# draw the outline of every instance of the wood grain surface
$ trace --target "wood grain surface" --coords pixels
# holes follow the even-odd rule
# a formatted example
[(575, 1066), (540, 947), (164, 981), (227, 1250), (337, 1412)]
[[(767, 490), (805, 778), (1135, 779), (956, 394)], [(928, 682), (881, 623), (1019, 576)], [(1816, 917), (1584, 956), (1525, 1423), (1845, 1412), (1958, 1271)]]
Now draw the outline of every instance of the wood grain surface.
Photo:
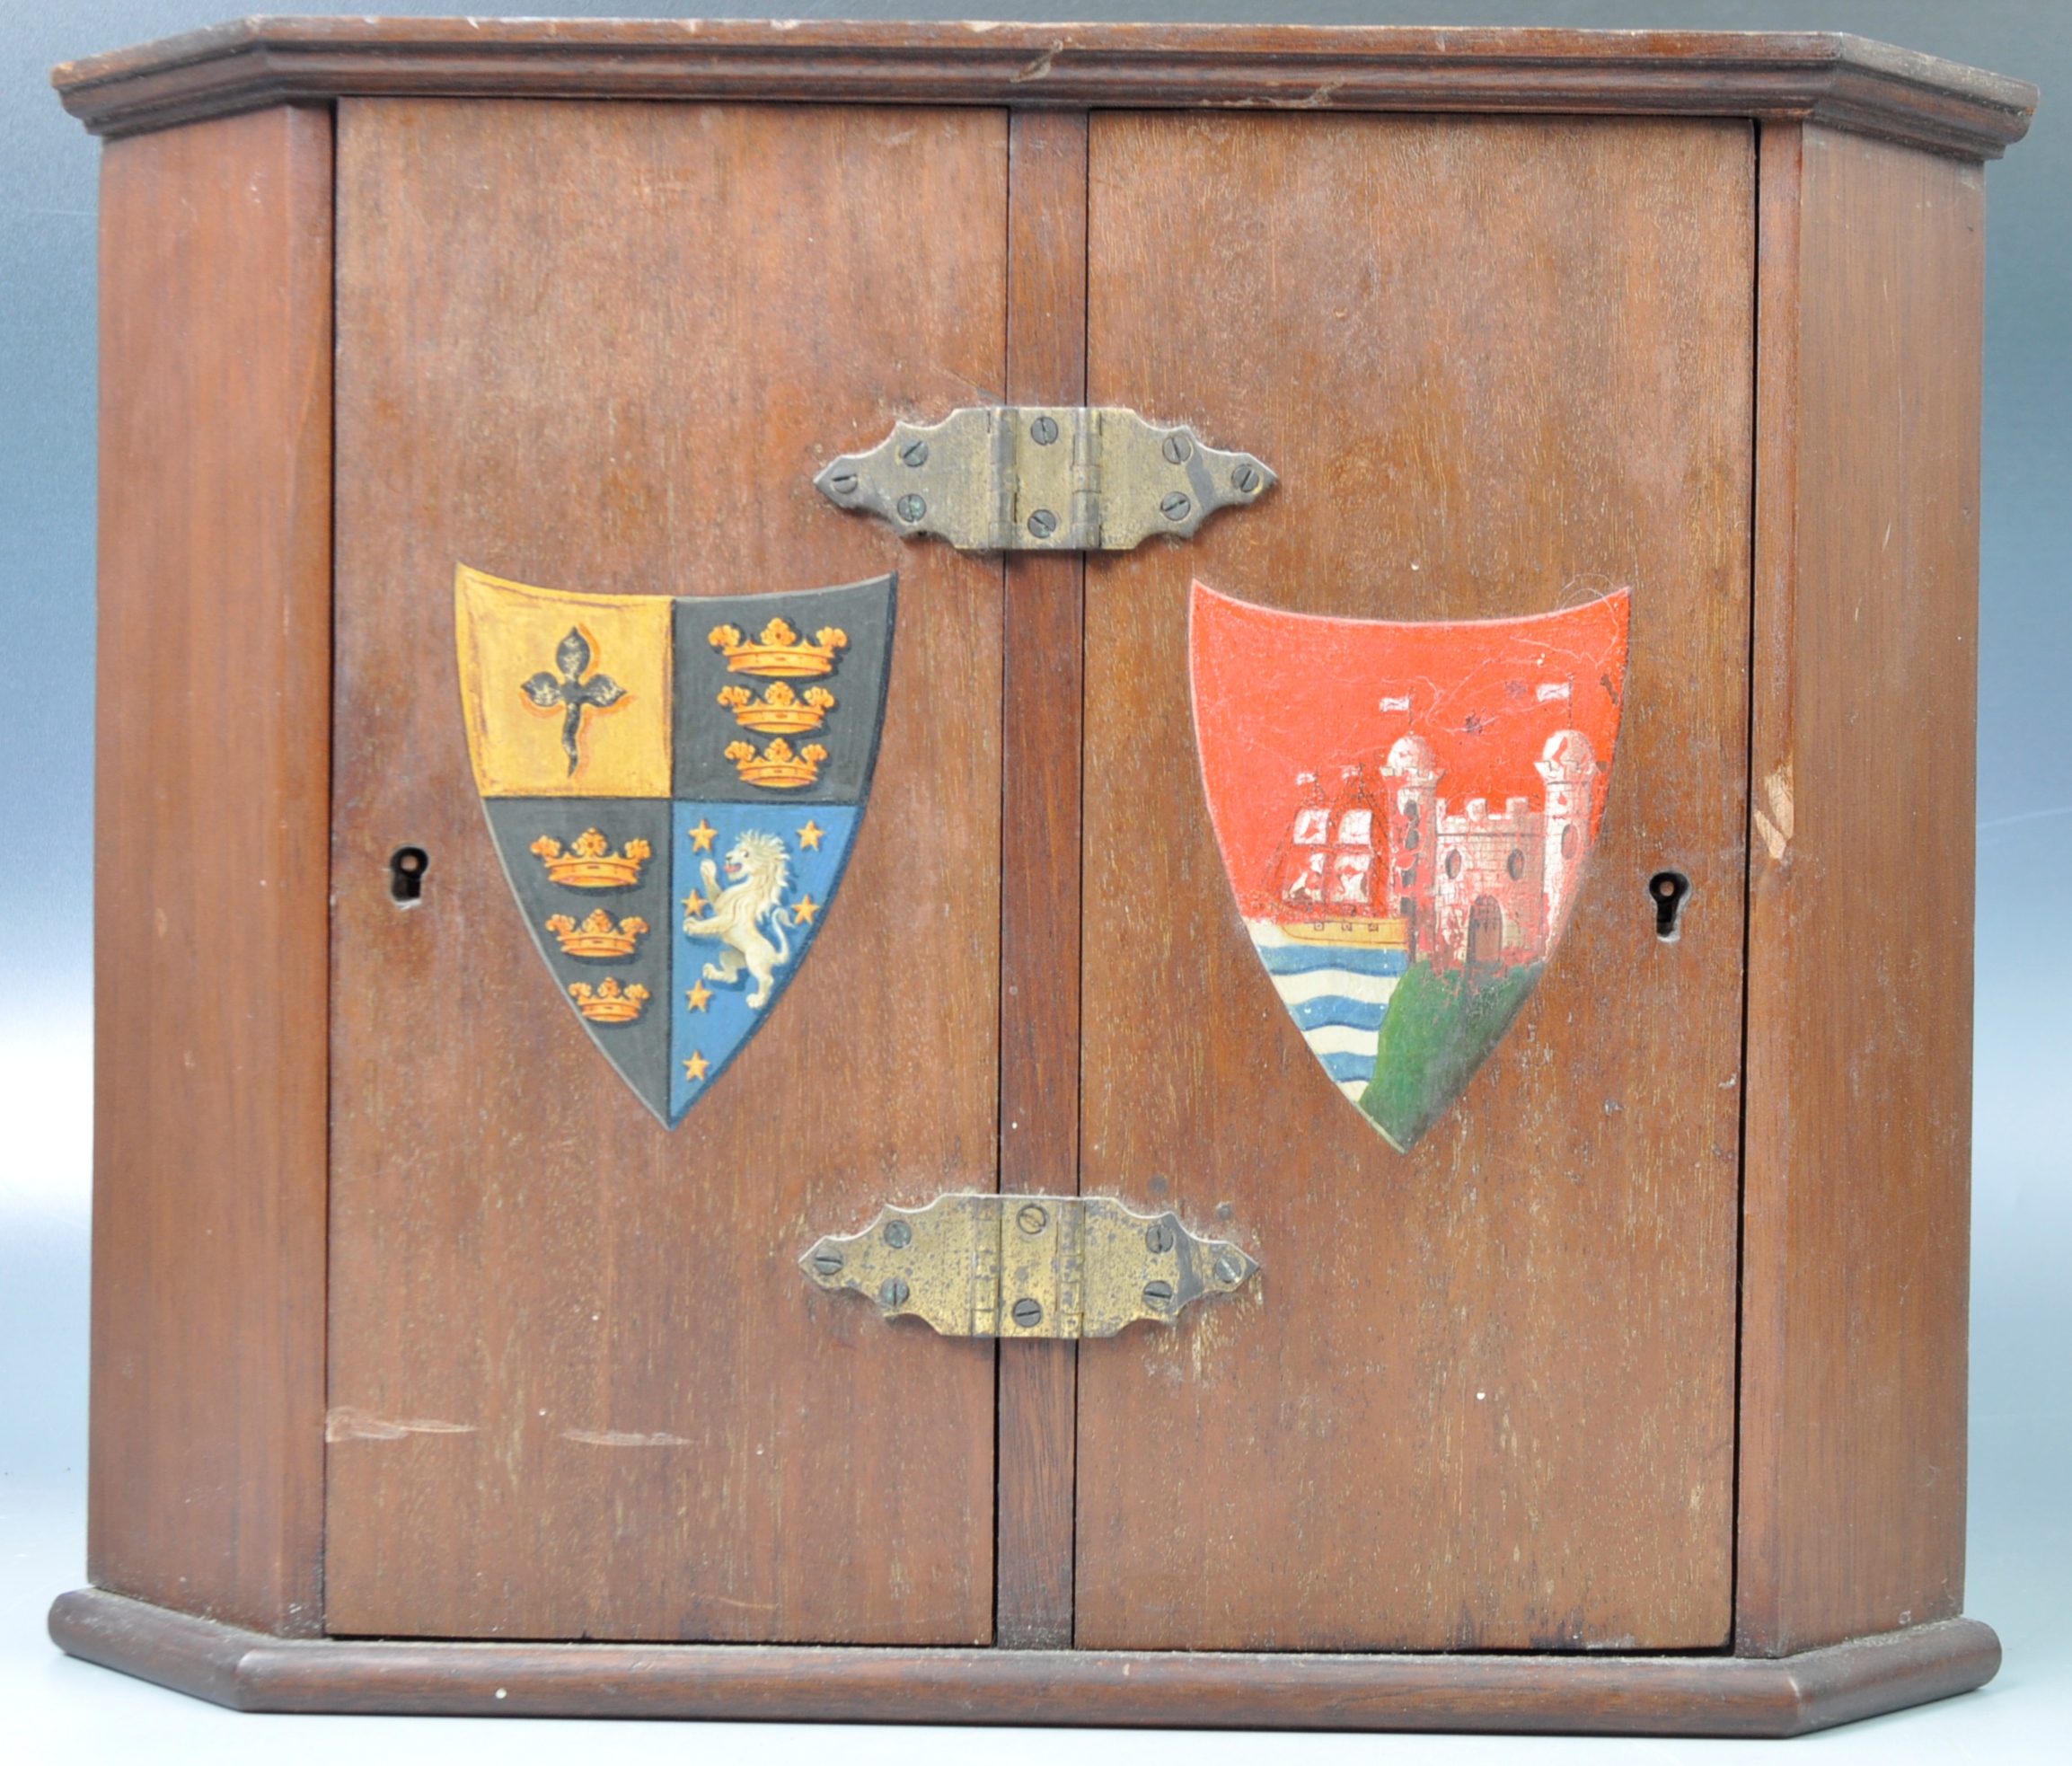
[(1773, 1655), (1961, 1611), (1965, 1522), (1979, 464), (1984, 202), (1979, 168), (1818, 128), (1764, 130), (1761, 294), (1764, 370), (1759, 451), (1750, 960), (1739, 1649)]
[(320, 1628), (324, 1325), (332, 121), (323, 111), (278, 109), (113, 146), (101, 180), (99, 609), (95, 866), (96, 1067), (89, 1573), (98, 1585), (264, 1629), (302, 1634)]
[[(330, 1449), (327, 1625), (333, 1633), (983, 1643), (992, 1627), (994, 1348), (883, 1324), (868, 1303), (814, 1290), (795, 1265), (813, 1239), (996, 1177), (1001, 590), (998, 563), (898, 544), (882, 525), (840, 514), (810, 482), (828, 455), (875, 445), (895, 420), (997, 395), (1003, 380), (1006, 116), (996, 112), (384, 102), (342, 105), (339, 145), (339, 501), (331, 1405), (392, 1422), (454, 1425), (379, 1439), (343, 1427)], [(454, 561), (560, 590), (714, 595), (842, 583), (899, 568), (901, 611), (877, 776), (840, 899), (774, 1019), (672, 1135), (660, 1128), (590, 1045), (533, 952), (493, 852), (464, 751), (450, 618)], [(386, 890), (388, 855), (406, 843), (431, 855), (421, 905), (400, 911)]]
[[(1005, 1192), (1072, 1194), (1078, 1191), (1080, 715), (1084, 558), (1077, 553), (1023, 553), (1006, 556), (1005, 694), (1003, 699), (1001, 1152), (1000, 1187)], [(1077, 1345), (1068, 1341), (1011, 1339), (1000, 1344), (995, 1642), (1015, 1647), (1059, 1647), (1071, 1642), (1073, 1494)], [(1083, 113), (1016, 113), (1010, 121), (1008, 397), (1025, 403), (1077, 404), (1084, 401), (1088, 119)]]
[(1794, 1735), (1967, 1691), (1993, 1678), (2002, 1652), (1990, 1629), (1971, 1620), (1951, 1620), (1779, 1660), (1722, 1656), (1339, 1656), (763, 1647), (277, 1641), (90, 1590), (60, 1596), (49, 1614), (51, 1637), (68, 1652), (246, 1711), (674, 1717), (917, 1724), (998, 1723), (1212, 1729), (1408, 1730), (1761, 1736)]
[[(1256, 1256), (1263, 1273), (1234, 1300), (1080, 1351), (1077, 1642), (1090, 1648), (1667, 1648), (1722, 1646), (1731, 1628), (1734, 1327), (1755, 191), (1752, 132), (1736, 124), (1098, 116), (1092, 123), (1089, 393), (1259, 454), (1282, 479), (1256, 508), (1212, 519), (1193, 543), (1089, 561), (1082, 1183), (1140, 1208), (1167, 1205)], [(1565, 943), (1519, 1020), (1450, 1112), (1408, 1158), (1389, 1149), (1319, 1070), (1261, 970), (1228, 889), (1202, 799), (1188, 709), (1186, 593), (1192, 576), (1231, 596), (1300, 611), (1398, 619), (1536, 614), (1625, 584), (1634, 595), (1624, 721), (1599, 848)], [(1658, 940), (1644, 887), (1664, 867), (1693, 879), (1679, 942)]]
[(62, 66), (51, 75), (68, 109), (99, 132), (120, 134), (281, 101), (323, 102), (351, 95), (758, 100), (1098, 108), (1233, 106), (1312, 110), (1658, 114), (1812, 119), (1973, 157), (1996, 156), (2024, 132), (2037, 99), (2033, 86), (1857, 38), (1835, 34), (1257, 25), (830, 22), (314, 18), (249, 19)]

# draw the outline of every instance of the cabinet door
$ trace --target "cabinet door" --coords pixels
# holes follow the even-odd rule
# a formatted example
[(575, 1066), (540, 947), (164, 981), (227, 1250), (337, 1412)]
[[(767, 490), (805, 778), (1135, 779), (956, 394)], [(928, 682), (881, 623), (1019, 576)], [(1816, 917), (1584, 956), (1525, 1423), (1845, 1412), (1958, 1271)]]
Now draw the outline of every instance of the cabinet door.
[[(1246, 1245), (1264, 1268), (1234, 1301), (1080, 1348), (1076, 1640), (1082, 1647), (1238, 1648), (1716, 1647), (1729, 1634), (1751, 429), (1754, 146), (1748, 128), (1731, 123), (1111, 115), (1093, 120), (1089, 236), (1089, 392), (1260, 454), (1281, 481), (1256, 509), (1212, 520), (1194, 544), (1089, 560), (1086, 590), (1083, 1188), (1181, 1214)], [(1609, 803), (1582, 895), (1536, 991), (1464, 1091), (1407, 1155), (1386, 1143), (1314, 1055), (1256, 956), (1218, 854), (1189, 715), (1189, 578), (1255, 605), (1341, 617), (1444, 622), (1543, 614), (1616, 587), (1630, 588), (1630, 645)], [(1691, 879), (1678, 938), (1659, 938), (1648, 880), (1666, 870)], [(1320, 657), (1314, 693), (1361, 692)]]
[[(334, 1038), (326, 1622), (334, 1633), (970, 1644), (991, 1635), (993, 1347), (885, 1327), (869, 1306), (813, 1291), (794, 1261), (817, 1233), (862, 1225), (882, 1205), (993, 1184), (996, 1099), (1001, 570), (836, 512), (810, 482), (829, 453), (875, 445), (897, 416), (944, 411), (1003, 382), (1006, 126), (1000, 112), (700, 105), (346, 102), (339, 132)], [(507, 883), (471, 768), (456, 665), (455, 568), (462, 563), (511, 581), (586, 596), (741, 596), (902, 574), (877, 773), (836, 902), (768, 1023), (670, 1131), (593, 1044)], [(394, 899), (391, 856), (409, 846), (427, 855), (419, 900)]]

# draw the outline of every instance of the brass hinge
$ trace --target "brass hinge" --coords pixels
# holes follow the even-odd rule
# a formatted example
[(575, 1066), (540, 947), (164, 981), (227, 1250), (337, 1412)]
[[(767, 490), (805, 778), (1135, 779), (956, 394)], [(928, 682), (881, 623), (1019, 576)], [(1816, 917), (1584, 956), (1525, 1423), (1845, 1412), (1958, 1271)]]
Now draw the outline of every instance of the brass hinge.
[(867, 453), (838, 456), (816, 477), (816, 485), (837, 506), (885, 517), (903, 537), (936, 534), (959, 550), (1130, 550), (1155, 533), (1190, 537), (1213, 509), (1253, 502), (1275, 482), (1275, 475), (1254, 455), (1207, 447), (1188, 427), (1154, 425), (1127, 408), (1001, 406), (959, 409), (934, 426), (896, 423), (889, 437)]
[(1108, 1338), (1139, 1319), (1171, 1324), (1182, 1308), (1204, 1295), (1234, 1292), (1257, 1270), (1257, 1262), (1233, 1244), (1192, 1235), (1171, 1211), (1142, 1216), (1105, 1197), (948, 1194), (918, 1210), (886, 1205), (868, 1229), (852, 1235), (822, 1237), (799, 1260), (809, 1278), (828, 1292), (854, 1291), (874, 1299), (883, 1317), (916, 1316), (944, 1336), (1054, 1338)]

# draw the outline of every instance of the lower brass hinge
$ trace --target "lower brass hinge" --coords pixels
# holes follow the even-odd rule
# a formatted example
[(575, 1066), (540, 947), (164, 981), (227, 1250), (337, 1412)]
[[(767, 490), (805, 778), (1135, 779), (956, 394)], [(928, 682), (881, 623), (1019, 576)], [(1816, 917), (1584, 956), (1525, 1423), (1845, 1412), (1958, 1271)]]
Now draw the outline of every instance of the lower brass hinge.
[(1258, 1269), (1256, 1260), (1230, 1242), (1196, 1238), (1170, 1212), (1142, 1216), (1105, 1197), (948, 1194), (917, 1210), (886, 1205), (870, 1227), (854, 1235), (822, 1237), (799, 1260), (809, 1278), (828, 1292), (854, 1291), (874, 1299), (883, 1317), (918, 1316), (944, 1336), (1065, 1338), (1111, 1337), (1140, 1319), (1171, 1324), (1183, 1307), (1205, 1295), (1234, 1292)]

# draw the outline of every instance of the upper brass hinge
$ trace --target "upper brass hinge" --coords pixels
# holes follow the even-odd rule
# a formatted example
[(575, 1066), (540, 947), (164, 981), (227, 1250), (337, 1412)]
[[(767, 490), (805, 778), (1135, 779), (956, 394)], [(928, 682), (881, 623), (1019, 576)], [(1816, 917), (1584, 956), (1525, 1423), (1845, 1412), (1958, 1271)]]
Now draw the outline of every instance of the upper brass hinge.
[(934, 426), (896, 423), (890, 436), (869, 452), (839, 456), (816, 476), (816, 486), (840, 507), (882, 516), (904, 537), (936, 534), (960, 550), (1130, 550), (1155, 533), (1190, 537), (1215, 508), (1252, 503), (1275, 482), (1275, 475), (1255, 455), (1207, 447), (1187, 426), (1157, 426), (1125, 407), (999, 406), (959, 409)]
[(917, 1210), (887, 1205), (869, 1227), (855, 1235), (822, 1237), (799, 1260), (809, 1278), (826, 1291), (855, 1291), (874, 1299), (884, 1317), (916, 1316), (944, 1336), (1069, 1338), (1111, 1337), (1140, 1319), (1171, 1324), (1181, 1309), (1201, 1296), (1236, 1291), (1259, 1268), (1254, 1258), (1230, 1242), (1196, 1238), (1170, 1212), (1142, 1216), (1105, 1197), (948, 1194)]

